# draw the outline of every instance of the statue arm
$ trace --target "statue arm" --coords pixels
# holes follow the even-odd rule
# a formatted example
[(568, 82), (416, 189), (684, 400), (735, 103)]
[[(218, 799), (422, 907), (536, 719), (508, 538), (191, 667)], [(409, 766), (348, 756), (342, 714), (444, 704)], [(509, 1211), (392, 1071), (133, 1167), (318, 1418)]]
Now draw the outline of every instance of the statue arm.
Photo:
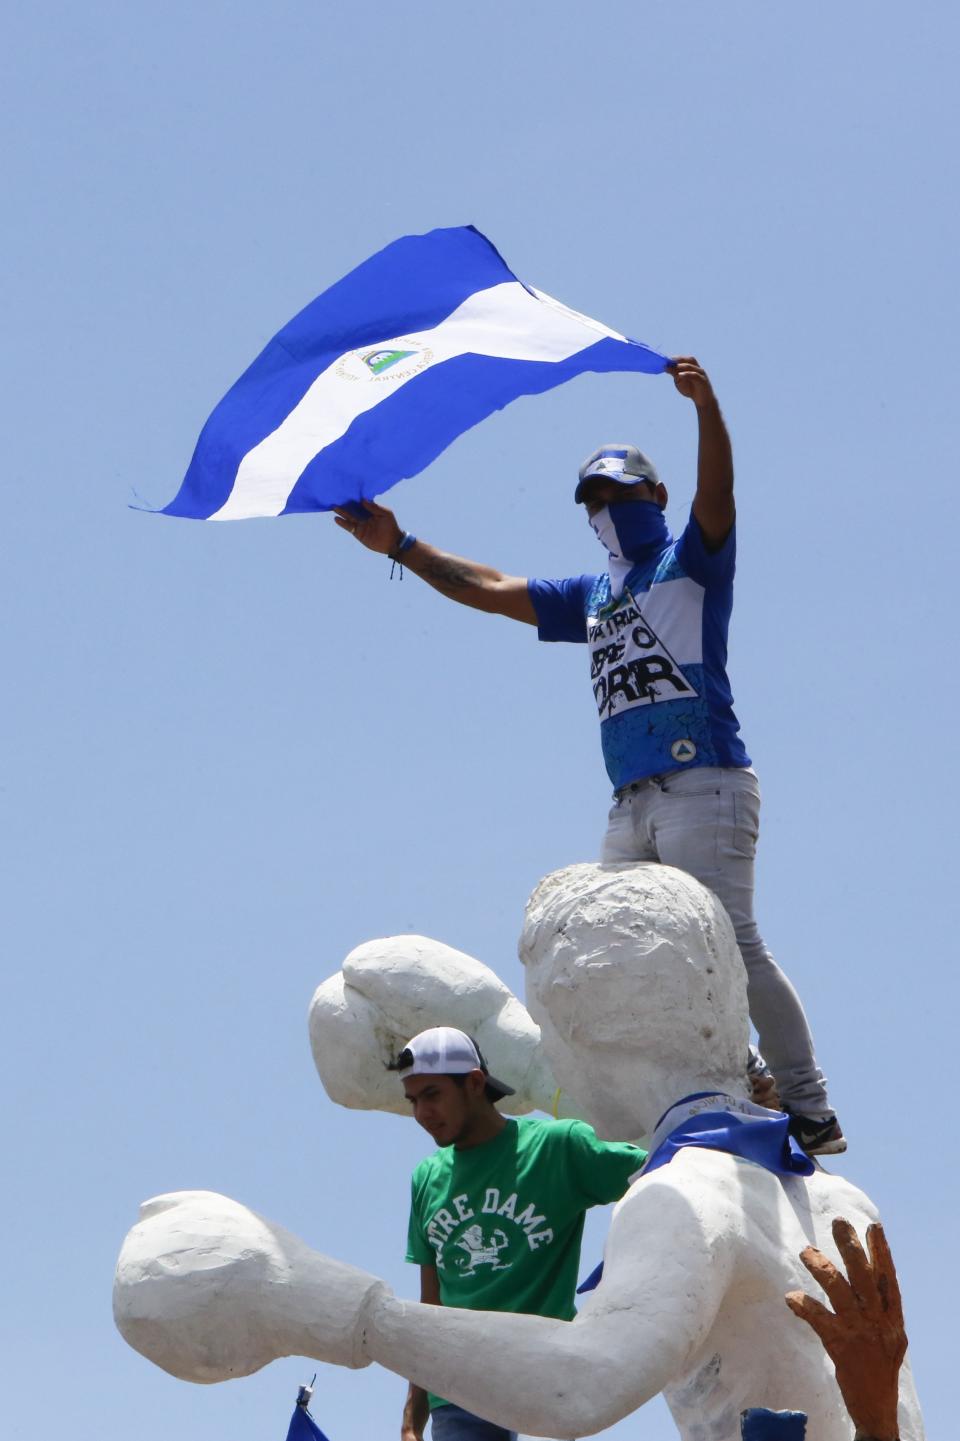
[(208, 1192), (174, 1192), (146, 1202), (121, 1251), (113, 1290), (116, 1323), (129, 1344), (174, 1376), (206, 1384), (251, 1374), (274, 1359), (293, 1354), (355, 1369), (377, 1361), (412, 1382), (510, 1429), (558, 1437), (585, 1436), (608, 1427), (681, 1377), (712, 1327), (742, 1250), (742, 1207), (714, 1152), (688, 1153), (633, 1187), (616, 1209), (605, 1253), (605, 1278), (572, 1323), (528, 1315), (480, 1312), (399, 1300), (375, 1277), (312, 1250), (300, 1239), (227, 1197)]
[[(423, 1441), (423, 1435), (429, 1416), (428, 1392), (410, 1381), (404, 1408), (401, 1429), (401, 1441)], [(439, 1290), (439, 1281), (436, 1266), (420, 1265), (421, 1282), (420, 1293), (421, 1304), (442, 1305)]]
[(540, 1043), (540, 1031), (522, 1003), (488, 967), (476, 959), (428, 937), (404, 935), (370, 941), (354, 949), (343, 961), (342, 969), (322, 983), (312, 999), (309, 1021), (311, 1046), (319, 1076), (331, 1100), (348, 1107), (381, 1110), (409, 1116), (410, 1109), (397, 1075), (386, 1068), (414, 1033), (433, 1025), (454, 1025), (475, 1037), (493, 1071), (517, 1089), (500, 1107), (510, 1115), (538, 1109), (572, 1115), (568, 1097), (561, 1100)]
[(477, 1312), (405, 1303), (383, 1292), (371, 1297), (364, 1332), (365, 1356), (501, 1426), (534, 1434), (576, 1438), (606, 1429), (660, 1392), (677, 1377), (712, 1326), (727, 1287), (735, 1248), (719, 1242), (721, 1227), (715, 1214), (705, 1223), (682, 1191), (654, 1179), (638, 1185), (617, 1209), (607, 1245), (603, 1281), (573, 1323), (529, 1315)]

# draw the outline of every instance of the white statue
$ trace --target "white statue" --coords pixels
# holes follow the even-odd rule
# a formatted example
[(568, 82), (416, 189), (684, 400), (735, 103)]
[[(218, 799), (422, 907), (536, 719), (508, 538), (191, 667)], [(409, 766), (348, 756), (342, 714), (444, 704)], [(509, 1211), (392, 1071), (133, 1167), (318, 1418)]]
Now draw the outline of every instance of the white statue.
[[(808, 1281), (798, 1253), (811, 1243), (837, 1261), (830, 1222), (841, 1214), (862, 1234), (877, 1212), (860, 1190), (824, 1171), (788, 1179), (722, 1151), (689, 1148), (636, 1181), (613, 1213), (602, 1280), (573, 1322), (429, 1306), (399, 1300), (377, 1279), (309, 1250), (302, 1242), (236, 1203), (213, 1193), (182, 1192), (148, 1202), (122, 1248), (115, 1288), (116, 1322), (129, 1343), (176, 1376), (206, 1382), (247, 1374), (283, 1355), (298, 1354), (349, 1367), (378, 1363), (496, 1423), (537, 1436), (582, 1437), (607, 1428), (663, 1390), (684, 1441), (737, 1441), (740, 1410), (752, 1406), (806, 1411), (815, 1441), (849, 1441), (854, 1432), (818, 1338), (789, 1312), (783, 1297)], [(727, 917), (710, 893), (679, 871), (651, 865), (613, 868), (582, 864), (548, 876), (531, 897), (521, 944), (532, 1022), (521, 1024), (514, 1006), (501, 999), (495, 1011), (511, 1023), (482, 1038), (495, 1070), (512, 1078), (506, 1048), (493, 1043), (517, 1028), (527, 1077), (537, 1072), (528, 1044), (539, 1021), (547, 1060), (573, 1106), (607, 1138), (631, 1139), (652, 1134), (662, 1113), (691, 1093), (719, 1090), (741, 1098), (748, 1026), (743, 971)], [(361, 1002), (350, 996), (349, 974), (321, 988), (313, 1004), (312, 1030), (326, 1084), (326, 1016), (339, 1005), (354, 1016), (353, 1038), (383, 1065), (400, 1037), (437, 1020), (430, 997), (446, 990), (441, 976), (423, 986), (415, 1023), (390, 1017), (391, 984)], [(901, 1374), (901, 1441), (921, 1441), (924, 1429), (908, 1367)], [(368, 1104), (381, 1079), (374, 1066), (353, 1073), (350, 1104)], [(467, 1026), (453, 996), (441, 1020)], [(379, 942), (402, 975), (402, 945)], [(533, 1101), (551, 1081), (544, 1068), (526, 1098)]]
[(316, 1066), (329, 1097), (343, 1106), (409, 1115), (410, 1108), (396, 1074), (386, 1069), (411, 1036), (434, 1025), (453, 1024), (473, 1036), (494, 1072), (505, 1067), (516, 1093), (500, 1102), (500, 1110), (513, 1114), (556, 1109), (557, 1088), (541, 1045), (540, 1030), (521, 1003), (488, 966), (438, 941), (415, 935), (404, 935), (364, 943), (346, 957), (341, 970), (318, 987), (310, 1007), (310, 1039)]

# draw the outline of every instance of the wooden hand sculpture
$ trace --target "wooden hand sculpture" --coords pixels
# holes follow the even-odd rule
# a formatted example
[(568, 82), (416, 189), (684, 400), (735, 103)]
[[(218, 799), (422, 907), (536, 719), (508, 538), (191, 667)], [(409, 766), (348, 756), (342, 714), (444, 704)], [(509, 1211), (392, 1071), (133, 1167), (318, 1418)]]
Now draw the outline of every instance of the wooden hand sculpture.
[(848, 1280), (817, 1247), (806, 1247), (799, 1257), (833, 1304), (834, 1312), (801, 1290), (788, 1293), (785, 1299), (791, 1310), (814, 1329), (835, 1366), (838, 1384), (860, 1441), (896, 1441), (899, 1435), (897, 1413), (900, 1369), (907, 1347), (900, 1293), (895, 1268), (882, 1226), (878, 1223), (871, 1224), (865, 1232), (869, 1256), (864, 1252), (853, 1226), (840, 1216), (832, 1223), (832, 1235), (846, 1267)]

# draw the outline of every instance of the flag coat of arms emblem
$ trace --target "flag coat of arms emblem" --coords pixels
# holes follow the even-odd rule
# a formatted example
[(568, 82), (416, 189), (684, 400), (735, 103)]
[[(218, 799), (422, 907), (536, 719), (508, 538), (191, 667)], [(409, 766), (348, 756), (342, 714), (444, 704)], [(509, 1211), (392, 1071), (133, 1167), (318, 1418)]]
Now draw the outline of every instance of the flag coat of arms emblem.
[(322, 510), (374, 497), (428, 466), (457, 436), (521, 395), (541, 393), (587, 371), (663, 372), (668, 358), (518, 281), (490, 241), (473, 227), (458, 227), (398, 239), (328, 289), (277, 333), (213, 411), (201, 434), (181, 489), (161, 513), (192, 518), (224, 520)]

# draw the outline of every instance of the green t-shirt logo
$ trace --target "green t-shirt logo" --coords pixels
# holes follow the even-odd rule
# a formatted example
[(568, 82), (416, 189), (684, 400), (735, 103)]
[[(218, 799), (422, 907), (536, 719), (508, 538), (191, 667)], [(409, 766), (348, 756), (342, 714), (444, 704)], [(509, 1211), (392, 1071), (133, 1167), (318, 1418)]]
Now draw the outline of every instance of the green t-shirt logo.
[(493, 1270), (506, 1270), (514, 1263), (522, 1238), (531, 1251), (554, 1240), (554, 1232), (532, 1201), (521, 1207), (518, 1194), (515, 1190), (502, 1200), (500, 1188), (487, 1186), (473, 1195), (468, 1191), (454, 1196), (434, 1211), (426, 1227), (426, 1236), (436, 1253), (436, 1264), (439, 1272), (452, 1271), (466, 1279), (485, 1266)]
[(508, 1250), (510, 1244), (508, 1236), (502, 1229), (497, 1228), (487, 1235), (480, 1224), (471, 1224), (453, 1244), (453, 1254), (447, 1258), (462, 1275), (472, 1274), (479, 1267), (488, 1266), (493, 1270), (508, 1269), (510, 1261), (501, 1259), (501, 1253)]

